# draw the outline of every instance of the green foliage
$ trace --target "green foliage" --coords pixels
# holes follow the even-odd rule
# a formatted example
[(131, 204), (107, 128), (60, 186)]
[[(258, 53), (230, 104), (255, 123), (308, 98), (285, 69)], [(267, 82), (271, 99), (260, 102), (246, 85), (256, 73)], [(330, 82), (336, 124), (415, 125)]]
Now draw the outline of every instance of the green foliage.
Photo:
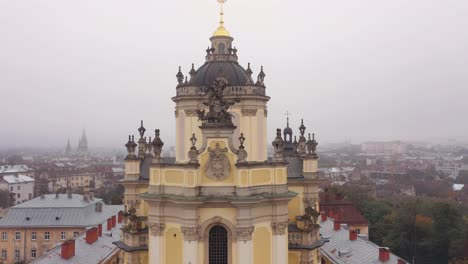
[(416, 264), (436, 264), (447, 263), (452, 259), (463, 257), (463, 246), (468, 237), (468, 220), (464, 220), (461, 206), (453, 202), (428, 198), (398, 197), (389, 197), (384, 200), (378, 200), (372, 197), (367, 190), (356, 186), (330, 188), (330, 192), (346, 194), (346, 199), (350, 200), (369, 222), (370, 240), (377, 244), (390, 247), (394, 253), (411, 262), (414, 258)]
[(122, 204), (123, 202), (124, 187), (123, 186), (119, 184), (114, 188), (106, 189), (102, 188), (96, 191), (95, 196), (99, 198), (103, 199), (106, 204), (111, 204), (113, 205)]

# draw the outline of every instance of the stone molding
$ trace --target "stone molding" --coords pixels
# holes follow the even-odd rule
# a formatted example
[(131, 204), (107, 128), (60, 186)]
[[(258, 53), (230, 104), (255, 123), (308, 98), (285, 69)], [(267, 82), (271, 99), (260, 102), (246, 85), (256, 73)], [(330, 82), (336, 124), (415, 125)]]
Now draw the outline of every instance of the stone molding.
[(190, 109), (185, 109), (184, 111), (186, 116), (189, 117), (191, 117), (198, 116), (197, 111), (198, 110)]
[(286, 233), (286, 229), (288, 225), (288, 221), (283, 221), (281, 222), (272, 222), (271, 227), (272, 225), (273, 235), (285, 235)]
[(150, 227), (151, 235), (154, 236), (162, 236), (164, 232), (165, 226), (165, 224), (163, 223), (152, 223), (148, 226)]
[(254, 227), (252, 226), (250, 227), (236, 227), (236, 236), (238, 241), (247, 241), (252, 240), (252, 234), (254, 230)]
[(243, 116), (256, 116), (257, 112), (257, 109), (242, 109), (241, 111)]
[(181, 227), (181, 230), (184, 236), (184, 240), (187, 241), (197, 241), (199, 238), (199, 227)]

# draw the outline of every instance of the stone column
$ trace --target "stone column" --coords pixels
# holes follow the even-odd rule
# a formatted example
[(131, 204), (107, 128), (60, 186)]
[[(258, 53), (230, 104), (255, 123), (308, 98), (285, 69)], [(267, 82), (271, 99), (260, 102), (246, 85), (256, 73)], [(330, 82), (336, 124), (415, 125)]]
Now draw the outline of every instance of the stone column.
[(288, 263), (288, 243), (287, 232), (286, 232), (288, 224), (288, 221), (284, 221), (280, 222), (272, 222), (273, 240), (272, 238), (274, 252), (273, 250), (273, 264), (277, 264)]
[(252, 234), (254, 230), (254, 227), (236, 227), (236, 232), (238, 248), (238, 263), (247, 264), (253, 264), (253, 247)]
[(162, 253), (163, 255), (162, 248), (162, 241), (165, 227), (163, 223), (151, 223), (150, 226), (150, 232), (148, 247), (151, 250), (148, 250), (149, 256), (149, 264), (162, 264), (161, 259)]
[(181, 227), (181, 230), (183, 234), (184, 239), (183, 250), (183, 264), (197, 264), (198, 262), (198, 246), (199, 232), (199, 228), (197, 227)]

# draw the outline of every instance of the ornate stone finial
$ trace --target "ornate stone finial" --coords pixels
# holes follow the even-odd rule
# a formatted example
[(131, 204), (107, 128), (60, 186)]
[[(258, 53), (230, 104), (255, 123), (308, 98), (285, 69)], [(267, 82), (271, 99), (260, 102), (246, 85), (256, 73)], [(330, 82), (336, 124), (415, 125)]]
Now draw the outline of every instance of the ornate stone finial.
[(136, 157), (134, 153), (137, 145), (134, 141), (134, 136), (130, 136), (129, 134), (129, 139), (127, 143), (125, 145), (127, 149), (128, 153), (126, 159), (132, 159), (136, 158)]
[(264, 86), (262, 87), (266, 86), (264, 84), (265, 75), (266, 76), (263, 70), (263, 66), (261, 66), (261, 70), (259, 74), (258, 75), (257, 81), (256, 85), (260, 86)]
[(235, 46), (233, 49), (231, 49), (233, 55), (236, 56), (237, 56), (237, 51), (238, 51)]
[(198, 164), (198, 153), (197, 149), (195, 145), (196, 145), (197, 139), (195, 135), (195, 133), (193, 133), (191, 138), (190, 139), (192, 145), (188, 153), (189, 161), (190, 164)]
[(242, 132), (239, 138), (239, 140), (240, 144), (239, 149), (237, 153), (238, 158), (237, 163), (244, 163), (248, 162), (246, 160), (248, 154), (247, 153), (243, 144), (244, 144), (245, 138)]
[(246, 72), (250, 77), (253, 73), (253, 71), (251, 69), (250, 63), (249, 61), (248, 66)]
[(179, 70), (177, 74), (176, 75), (177, 80), (179, 85), (183, 84), (184, 76), (181, 71), (181, 66), (179, 66)]
[(152, 139), (150, 136), (148, 142), (146, 145), (147, 149), (147, 153), (149, 156), (153, 156), (152, 149)]
[(307, 141), (304, 135), (305, 133), (306, 127), (304, 126), (303, 119), (301, 119), (301, 126), (299, 127), (300, 133), (301, 134), (299, 138), (299, 143), (297, 151), (298, 151), (298, 154), (302, 156), (306, 154), (306, 143)]
[(298, 144), (296, 136), (294, 136), (294, 140), (293, 144), (294, 150), (294, 154), (298, 154), (298, 150), (299, 142)]
[(140, 138), (138, 142), (138, 157), (142, 159), (143, 159), (146, 151), (146, 138), (143, 137), (146, 130), (143, 125), (143, 120), (141, 121), (141, 125), (138, 129), (140, 136)]
[(194, 63), (192, 63), (192, 67), (189, 73), (191, 77), (191, 79), (196, 75), (197, 71), (195, 70)]
[(283, 154), (283, 150), (284, 142), (281, 136), (281, 129), (278, 128), (276, 133), (277, 135), (275, 139), (272, 143), (272, 144), (274, 148), (274, 154), (273, 161), (276, 162), (282, 162), (284, 161)]
[(160, 131), (161, 130), (157, 129), (155, 131), (155, 137), (152, 143), (153, 151), (154, 155), (153, 162), (155, 163), (159, 163), (161, 162), (161, 158), (162, 148), (164, 145), (163, 141), (160, 138)]
[(211, 49), (209, 46), (206, 50), (207, 55), (210, 55), (211, 53)]
[(188, 82), (188, 78), (189, 77), (185, 76), (185, 80), (184, 84), (186, 85), (190, 82)]
[(144, 134), (146, 130), (144, 126), (143, 125), (143, 120), (141, 120), (141, 125), (138, 129), (140, 136), (140, 138), (143, 138)]
[(304, 137), (305, 132), (306, 128), (304, 125), (303, 119), (301, 119), (301, 126), (299, 128), (301, 136)]
[(318, 143), (315, 139), (315, 135), (313, 132), (312, 136), (311, 147), (311, 152), (312, 156), (317, 157), (316, 151), (318, 144)]
[(240, 101), (239, 99), (228, 99), (224, 98), (224, 91), (227, 86), (227, 82), (224, 78), (219, 78), (214, 81), (214, 83), (206, 92), (207, 96), (207, 100), (203, 104), (209, 107), (208, 113), (205, 113), (205, 110), (197, 110), (198, 118), (202, 121), (204, 125), (209, 124), (217, 124), (228, 125), (232, 126), (232, 115), (228, 111), (231, 106)]

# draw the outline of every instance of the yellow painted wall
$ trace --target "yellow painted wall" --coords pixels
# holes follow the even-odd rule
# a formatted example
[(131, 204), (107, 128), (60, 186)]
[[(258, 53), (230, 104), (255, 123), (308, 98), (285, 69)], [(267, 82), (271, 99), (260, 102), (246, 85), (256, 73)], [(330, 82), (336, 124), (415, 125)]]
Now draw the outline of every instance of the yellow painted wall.
[(254, 263), (271, 263), (272, 257), (272, 236), (271, 227), (267, 226), (261, 226), (255, 228), (253, 235), (253, 251)]
[(300, 252), (292, 251), (291, 250), (288, 254), (288, 264), (299, 264), (300, 262)]
[(273, 183), (272, 174), (272, 170), (270, 169), (260, 169), (256, 170), (253, 170), (251, 176), (251, 185), (266, 185), (271, 184)]
[(237, 220), (237, 210), (234, 208), (200, 208), (199, 211), (199, 225), (203, 224), (206, 220), (210, 219), (216, 216), (222, 217), (224, 219), (228, 221), (232, 224), (235, 225), (235, 224)]
[(289, 190), (297, 193), (299, 194), (291, 200), (288, 204), (288, 216), (289, 220), (295, 222), (296, 220), (296, 216), (305, 214), (304, 213), (304, 209), (303, 198), (304, 187), (302, 186), (291, 186), (290, 185)]
[(165, 262), (163, 263), (178, 264), (182, 264), (183, 258), (183, 236), (180, 230), (180, 228), (176, 227), (169, 227), (165, 232), (164, 241), (165, 239)]

